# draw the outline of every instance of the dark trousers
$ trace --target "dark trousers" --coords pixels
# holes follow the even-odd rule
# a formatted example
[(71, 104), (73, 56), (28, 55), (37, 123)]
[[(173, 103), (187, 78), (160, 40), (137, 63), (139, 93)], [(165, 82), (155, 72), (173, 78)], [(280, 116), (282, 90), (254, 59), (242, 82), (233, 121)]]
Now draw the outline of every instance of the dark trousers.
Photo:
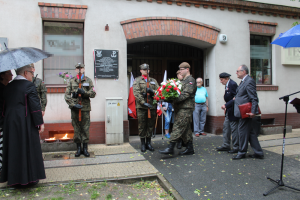
[(238, 154), (243, 154), (243, 155), (247, 153), (248, 146), (248, 142), (249, 142), (255, 154), (259, 155), (263, 155), (263, 151), (260, 145), (256, 134), (253, 129), (252, 124), (252, 118), (247, 118), (243, 119), (240, 119), (239, 122), (238, 126), (239, 140), (239, 150)]

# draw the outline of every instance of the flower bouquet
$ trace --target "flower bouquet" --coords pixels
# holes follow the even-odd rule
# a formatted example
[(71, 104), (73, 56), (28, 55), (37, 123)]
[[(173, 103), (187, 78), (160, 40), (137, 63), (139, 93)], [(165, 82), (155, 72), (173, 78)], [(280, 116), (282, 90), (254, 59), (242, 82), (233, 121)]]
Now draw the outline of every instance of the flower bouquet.
[(181, 93), (181, 91), (182, 83), (177, 79), (173, 79), (175, 78), (171, 79), (170, 79), (165, 82), (162, 82), (160, 87), (155, 91), (153, 104), (155, 104), (159, 101), (172, 101), (177, 98), (178, 98)]
[(72, 77), (72, 75), (67, 72), (60, 72), (59, 75), (59, 77), (63, 78), (64, 82), (64, 84), (66, 84), (68, 79), (71, 79)]

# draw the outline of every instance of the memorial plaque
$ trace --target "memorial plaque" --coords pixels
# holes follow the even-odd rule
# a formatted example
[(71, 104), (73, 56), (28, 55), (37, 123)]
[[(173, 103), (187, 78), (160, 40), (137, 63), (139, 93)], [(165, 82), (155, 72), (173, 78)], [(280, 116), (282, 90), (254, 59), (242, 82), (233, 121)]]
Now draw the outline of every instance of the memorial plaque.
[(118, 69), (119, 67), (118, 50), (106, 50), (96, 49), (94, 50), (95, 60), (94, 64), (95, 66), (95, 77), (98, 78), (105, 78), (118, 79)]

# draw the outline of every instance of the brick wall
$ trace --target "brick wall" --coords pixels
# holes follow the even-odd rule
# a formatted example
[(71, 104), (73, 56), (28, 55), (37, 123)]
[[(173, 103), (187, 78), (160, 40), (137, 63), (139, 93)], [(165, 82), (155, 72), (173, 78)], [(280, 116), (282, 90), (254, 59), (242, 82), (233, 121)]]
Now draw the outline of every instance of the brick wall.
[(86, 5), (81, 5), (65, 4), (53, 3), (49, 3), (39, 2), (38, 4), (40, 8), (41, 16), (44, 19), (58, 19), (73, 20), (80, 21), (85, 19), (86, 13), (88, 6)]
[(203, 41), (213, 44), (216, 44), (218, 33), (221, 31), (218, 28), (202, 23), (195, 21), (182, 18), (172, 17), (145, 17), (143, 18), (137, 18), (124, 21), (121, 22), (125, 36), (127, 40), (149, 36), (160, 36), (164, 35), (181, 36), (187, 37)]
[[(211, 133), (214, 134), (222, 134), (223, 127), (223, 123), (225, 118), (224, 116), (207, 116), (205, 128), (205, 132)], [(296, 113), (288, 113), (287, 116), (287, 125), (292, 125), (292, 128), (300, 128), (300, 114)], [(283, 113), (277, 113), (275, 114), (262, 114), (261, 119), (266, 119), (273, 118), (275, 119), (274, 123), (277, 124), (284, 124), (285, 114)]]
[[(105, 122), (103, 121), (99, 121), (101, 122), (91, 122), (90, 129), (90, 144), (104, 144), (105, 142)], [(73, 130), (72, 124), (70, 123), (48, 123), (46, 124), (45, 125), (45, 131), (41, 134), (41, 139), (49, 138), (49, 131), (58, 130)], [(123, 121), (123, 128), (124, 138), (124, 142), (129, 142), (129, 124), (127, 120), (125, 121)]]
[(276, 26), (278, 25), (277, 23), (265, 22), (260, 21), (248, 20), (250, 33), (255, 34), (261, 34), (268, 35), (272, 36), (276, 34)]

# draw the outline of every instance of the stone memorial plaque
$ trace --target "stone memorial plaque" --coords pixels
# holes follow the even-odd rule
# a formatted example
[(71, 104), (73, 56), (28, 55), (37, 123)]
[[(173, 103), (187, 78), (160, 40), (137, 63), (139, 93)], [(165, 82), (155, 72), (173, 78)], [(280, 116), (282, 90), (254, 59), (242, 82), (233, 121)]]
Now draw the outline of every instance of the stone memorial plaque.
[(94, 52), (95, 60), (94, 64), (95, 74), (95, 78), (103, 78), (118, 79), (118, 75), (119, 63), (118, 56), (119, 58), (118, 50), (107, 50), (95, 49)]

